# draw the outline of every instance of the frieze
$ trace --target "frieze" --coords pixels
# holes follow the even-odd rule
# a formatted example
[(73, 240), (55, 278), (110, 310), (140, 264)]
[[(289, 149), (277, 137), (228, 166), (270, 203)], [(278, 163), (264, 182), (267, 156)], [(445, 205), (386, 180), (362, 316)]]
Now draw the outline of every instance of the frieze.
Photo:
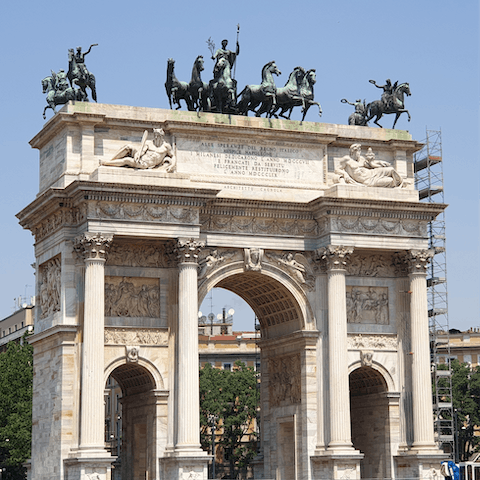
[(104, 331), (104, 340), (105, 344), (116, 344), (128, 346), (129, 349), (136, 345), (157, 345), (166, 346), (168, 342), (168, 332), (164, 330), (141, 328), (130, 329), (126, 328), (106, 327)]
[(82, 214), (79, 208), (62, 208), (55, 212), (33, 228), (32, 227), (32, 232), (37, 242), (50, 235), (64, 226), (71, 226), (78, 225), (82, 219)]
[(391, 256), (380, 254), (366, 255), (368, 254), (357, 254), (351, 256), (350, 262), (347, 265), (347, 275), (354, 276), (386, 277), (395, 277), (395, 267)]
[(109, 253), (106, 265), (111, 266), (153, 267), (160, 268), (175, 267), (175, 263), (170, 251), (170, 246), (163, 244), (141, 243), (131, 243), (125, 244), (113, 243)]
[(90, 218), (95, 218), (130, 219), (135, 219), (147, 221), (160, 221), (176, 223), (191, 223), (196, 221), (197, 217), (197, 212), (189, 208), (175, 207), (170, 207), (169, 205), (147, 204), (134, 204), (127, 202), (118, 203), (105, 201), (97, 201), (89, 212)]
[(279, 406), (283, 404), (297, 404), (301, 402), (301, 361), (299, 353), (287, 356), (273, 358), (268, 361), (269, 381), (269, 402), (271, 407)]
[(236, 233), (288, 235), (289, 236), (295, 235), (307, 237), (317, 237), (319, 233), (318, 223), (314, 220), (304, 220), (292, 219), (294, 220), (276, 218), (248, 217), (239, 217), (235, 215), (226, 216), (208, 215), (201, 214), (200, 217), (200, 222), (202, 226), (202, 230), (210, 232), (227, 232)]
[(119, 277), (105, 277), (105, 317), (137, 317), (156, 318), (160, 317), (160, 296), (159, 283), (158, 279), (145, 278)]
[(351, 350), (397, 350), (397, 339), (395, 335), (369, 334), (348, 334), (348, 349)]
[(350, 217), (337, 216), (331, 218), (331, 227), (332, 231), (350, 232), (357, 233), (375, 234), (404, 235), (420, 237), (425, 237), (427, 234), (425, 222), (414, 221), (402, 219), (395, 220), (393, 219), (365, 217), (364, 216)]
[(61, 260), (59, 255), (40, 266), (40, 276), (41, 280), (40, 289), (40, 307), (41, 309), (40, 318), (45, 318), (55, 312), (60, 311), (60, 300), (61, 278)]

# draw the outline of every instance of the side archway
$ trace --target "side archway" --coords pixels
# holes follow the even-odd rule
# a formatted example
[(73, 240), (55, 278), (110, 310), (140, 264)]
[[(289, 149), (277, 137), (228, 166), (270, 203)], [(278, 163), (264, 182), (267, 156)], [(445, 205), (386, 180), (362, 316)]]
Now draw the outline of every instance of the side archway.
[(384, 376), (376, 369), (369, 366), (360, 366), (349, 373), (351, 428), (353, 447), (365, 454), (361, 462), (361, 478), (388, 478), (391, 472), (391, 466), (389, 462), (391, 455), (389, 438), (391, 433), (390, 410), (388, 394), (388, 385)]
[(166, 405), (160, 405), (158, 391), (163, 389), (163, 379), (155, 367), (146, 360), (140, 358), (136, 361), (127, 362), (125, 357), (112, 362), (106, 369), (106, 393), (108, 393), (106, 400), (106, 441), (113, 455), (118, 457), (114, 464), (116, 479), (156, 478), (157, 472), (156, 456), (159, 425), (165, 422), (159, 421), (159, 416), (167, 416)]

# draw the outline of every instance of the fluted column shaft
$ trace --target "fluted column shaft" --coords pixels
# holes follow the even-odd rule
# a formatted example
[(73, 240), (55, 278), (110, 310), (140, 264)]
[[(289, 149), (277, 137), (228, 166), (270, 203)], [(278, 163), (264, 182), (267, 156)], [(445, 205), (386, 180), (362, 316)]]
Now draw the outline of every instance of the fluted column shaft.
[(327, 262), (328, 323), (329, 365), (330, 425), (330, 439), (327, 450), (353, 450), (351, 439), (350, 405), (349, 392), (347, 326), (346, 303), (346, 291), (345, 280), (347, 259), (353, 251), (352, 247), (331, 246), (324, 248), (322, 256)]
[(177, 420), (177, 433), (176, 450), (189, 451), (200, 451), (199, 427), (200, 423), (199, 414), (199, 371), (198, 348), (198, 301), (197, 282), (198, 268), (197, 259), (199, 250), (204, 244), (194, 240), (186, 241), (179, 240), (177, 246), (179, 277), (179, 288), (178, 293), (179, 299), (177, 349), (178, 353)]
[(413, 447), (417, 449), (430, 449), (435, 448), (434, 433), (430, 365), (429, 336), (426, 269), (432, 254), (429, 250), (416, 251), (409, 252), (408, 257), (411, 299), (410, 304), (411, 328), (412, 370), (412, 390), (413, 412), (414, 438)]
[(85, 263), (85, 282), (84, 305), (81, 392), (80, 421), (80, 450), (104, 450), (104, 311), (104, 270), (106, 259), (106, 252), (113, 237), (99, 234), (85, 234), (81, 237), (77, 238), (74, 246), (78, 253), (83, 255)]

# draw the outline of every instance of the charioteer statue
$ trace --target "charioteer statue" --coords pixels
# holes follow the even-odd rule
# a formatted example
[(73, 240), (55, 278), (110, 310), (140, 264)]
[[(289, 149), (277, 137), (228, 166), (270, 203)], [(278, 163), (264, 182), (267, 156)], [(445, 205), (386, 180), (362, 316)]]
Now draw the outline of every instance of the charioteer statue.
[(225, 58), (229, 62), (231, 71), (233, 69), (236, 59), (240, 52), (239, 43), (237, 39), (236, 46), (236, 51), (234, 52), (228, 49), (227, 50), (228, 40), (224, 39), (221, 43), (222, 47), (216, 50), (216, 51), (211, 58), (215, 61), (214, 72), (218, 64), (220, 59)]

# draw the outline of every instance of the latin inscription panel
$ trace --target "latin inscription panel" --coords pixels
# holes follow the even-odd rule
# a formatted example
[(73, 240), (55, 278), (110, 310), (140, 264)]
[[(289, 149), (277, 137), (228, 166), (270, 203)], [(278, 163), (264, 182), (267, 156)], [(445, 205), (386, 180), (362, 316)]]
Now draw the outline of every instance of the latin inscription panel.
[(233, 139), (229, 141), (198, 137), (186, 139), (178, 138), (177, 143), (178, 172), (201, 176), (209, 176), (211, 181), (229, 183), (225, 177), (230, 177), (235, 185), (239, 183), (255, 185), (259, 184), (273, 186), (296, 186), (300, 188), (306, 185), (317, 186), (324, 183), (324, 150), (322, 145), (312, 147), (288, 142), (263, 142), (256, 140)]

